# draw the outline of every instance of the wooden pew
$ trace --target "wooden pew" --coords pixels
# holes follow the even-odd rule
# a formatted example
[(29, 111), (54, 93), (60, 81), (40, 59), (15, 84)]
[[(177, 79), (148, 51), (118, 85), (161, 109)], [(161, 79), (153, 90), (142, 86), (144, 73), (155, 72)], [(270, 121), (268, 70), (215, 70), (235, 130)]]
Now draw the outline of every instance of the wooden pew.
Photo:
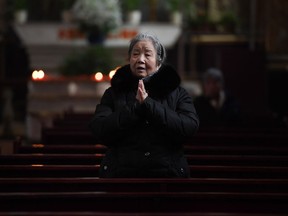
[[(288, 145), (279, 147), (271, 145), (272, 146), (252, 146), (254, 145), (249, 146), (245, 145), (246, 146), (237, 146), (226, 144), (227, 145), (221, 144), (202, 145), (190, 144), (184, 145), (185, 153), (190, 154), (197, 154), (230, 155), (276, 155), (283, 156), (288, 155)], [(20, 144), (14, 149), (18, 149), (14, 153), (23, 153), (25, 154), (30, 153), (53, 154), (95, 154), (97, 153), (102, 154), (106, 152), (106, 147), (100, 144), (83, 144), (79, 145), (75, 144), (64, 144), (66, 145), (58, 144), (53, 145), (51, 144), (46, 145), (38, 143), (40, 144), (24, 145)]]
[[(202, 165), (190, 165), (191, 178), (244, 178), (271, 179), (269, 178), (277, 179), (281, 178), (286, 180), (288, 177), (288, 167), (256, 166), (224, 166)], [(33, 178), (38, 177), (99, 177), (99, 165), (48, 165), (36, 164), (34, 165), (0, 165), (0, 177), (29, 177)]]
[(100, 163), (104, 156), (103, 154), (14, 154), (10, 155), (0, 155), (0, 164), (11, 165), (29, 165), (34, 164), (53, 165), (93, 165), (100, 164)]
[[(273, 143), (274, 146), (287, 146), (288, 134), (287, 132), (272, 133), (252, 132), (237, 132), (229, 133), (224, 131), (220, 133), (197, 133), (186, 143), (209, 145), (217, 143), (218, 144), (248, 145), (270, 146)], [(42, 128), (42, 139), (44, 144), (71, 144), (80, 143), (93, 144), (97, 143), (97, 141), (90, 131), (86, 128), (79, 127), (77, 128), (54, 127), (52, 128)]]
[(256, 166), (249, 166), (251, 167), (243, 166), (226, 166), (200, 165), (196, 165), (194, 166), (190, 166), (191, 176), (191, 177), (212, 178), (256, 178), (260, 179), (271, 178), (279, 178), (286, 179), (288, 176), (288, 167), (275, 167), (267, 166), (269, 167), (261, 166), (262, 167)]
[(52, 211), (72, 211), (125, 212), (176, 212), (181, 214), (181, 212), (238, 212), (247, 213), (251, 212), (258, 213), (288, 213), (288, 208), (287, 204), (288, 198), (288, 193), (252, 193), (248, 192), (244, 193), (209, 192), (205, 193), (201, 192), (31, 192), (27, 193), (19, 192), (4, 193), (0, 193), (0, 211), (13, 211), (16, 209), (19, 211), (47, 211), (48, 208)]
[(52, 154), (80, 154), (101, 154), (105, 153), (107, 148), (105, 146), (98, 144), (86, 144), (76, 145), (72, 144), (64, 145), (58, 144), (60, 145), (50, 145), (40, 144), (24, 145), (20, 143), (21, 144), (15, 144), (17, 145), (15, 153), (24, 154), (31, 153)]
[(204, 165), (225, 166), (245, 166), (249, 167), (253, 166), (264, 167), (287, 167), (288, 165), (288, 158), (285, 154), (285, 156), (279, 156), (257, 155), (201, 155), (197, 154), (195, 155), (188, 155), (186, 156), (189, 164), (192, 165)]
[(231, 144), (218, 144), (202, 145), (198, 145), (193, 144), (185, 146), (185, 151), (196, 154), (210, 154), (217, 155), (221, 154), (226, 155), (262, 155), (287, 156), (288, 154), (288, 146), (280, 146), (282, 147), (270, 145), (272, 146), (257, 146), (249, 145), (239, 146)]
[[(40, 164), (53, 165), (51, 164), (60, 165), (95, 165), (100, 164), (105, 154), (100, 154), (95, 154), (20, 154), (4, 155), (0, 155), (0, 164), (11, 165), (23, 165)], [(260, 166), (258, 167), (267, 166), (271, 166), (284, 167), (288, 165), (288, 156), (280, 156), (258, 155), (215, 155), (188, 154), (186, 157), (189, 165), (214, 165), (230, 166), (234, 165), (243, 166)]]
[(204, 212), (188, 212), (190, 213), (184, 212), (148, 212), (142, 213), (144, 212), (136, 212), (138, 213), (132, 212), (99, 212), (93, 211), (87, 212), (88, 211), (70, 212), (53, 212), (49, 211), (41, 212), (17, 212), (13, 211), (15, 212), (1, 213), (0, 211), (0, 216), (5, 216), (9, 215), (18, 216), (136, 216), (179, 216), (179, 214), (182, 216), (287, 216), (286, 214), (276, 213), (270, 214), (272, 213), (235, 213), (233, 212), (229, 213), (217, 212), (213, 213), (209, 212), (208, 213)]
[(217, 143), (239, 145), (252, 145), (250, 144), (257, 146), (271, 146), (272, 144), (275, 146), (287, 146), (288, 137), (288, 133), (255, 133), (257, 132), (251, 133), (243, 133), (239, 132), (231, 133), (224, 132), (222, 133), (198, 133), (193, 137), (191, 139), (191, 143), (204, 144), (212, 144), (216, 142)]
[(134, 178), (105, 179), (94, 177), (54, 178), (31, 178), (27, 177), (25, 178), (0, 178), (0, 192), (77, 192), (86, 191), (95, 192), (99, 191), (114, 192), (206, 192), (227, 192), (231, 193), (235, 192), (240, 193), (240, 192), (247, 193), (249, 192), (254, 193), (288, 193), (288, 179), (250, 179), (214, 178), (200, 178), (178, 179), (145, 179), (141, 178), (133, 179)]
[[(188, 159), (192, 178), (188, 179), (98, 179), (99, 164), (106, 150), (105, 146), (95, 145), (96, 141), (86, 127), (87, 118), (80, 115), (76, 118), (72, 115), (54, 121), (54, 128), (43, 129), (43, 144), (28, 146), (18, 145), (17, 155), (0, 156), (0, 212), (7, 213), (15, 210), (35, 214), (39, 211), (65, 212), (70, 211), (80, 213), (84, 211), (112, 214), (118, 214), (129, 212), (148, 214), (155, 212), (163, 215), (188, 213), (198, 215), (220, 215), (231, 216), (235, 214), (241, 216), (265, 214), (276, 215), (288, 215), (288, 144), (288, 137), (286, 131), (263, 129), (246, 131), (246, 130), (201, 131), (185, 145), (185, 153)], [(41, 156), (30, 153), (43, 153)]]
[(66, 112), (61, 116), (59, 116), (53, 119), (53, 126), (56, 127), (76, 128), (79, 128), (79, 126), (88, 128), (87, 127), (88, 123), (92, 118), (93, 117), (93, 113), (78, 113)]
[(0, 165), (0, 177), (28, 177), (32, 178), (45, 177), (97, 177), (99, 176), (99, 165), (51, 165), (36, 164), (32, 165)]
[(74, 130), (59, 128), (43, 128), (41, 134), (42, 139), (44, 144), (79, 144), (83, 143), (88, 144), (95, 144), (97, 143), (95, 139), (95, 138), (90, 131), (86, 130), (82, 130), (80, 129)]

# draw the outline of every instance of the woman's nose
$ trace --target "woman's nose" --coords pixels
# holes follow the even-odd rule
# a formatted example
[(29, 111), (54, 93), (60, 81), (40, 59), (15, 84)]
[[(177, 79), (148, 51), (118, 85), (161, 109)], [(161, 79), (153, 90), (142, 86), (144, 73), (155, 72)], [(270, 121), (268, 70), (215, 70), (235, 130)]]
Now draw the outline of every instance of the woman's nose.
[(138, 62), (144, 63), (145, 62), (145, 58), (144, 55), (139, 55), (138, 60)]

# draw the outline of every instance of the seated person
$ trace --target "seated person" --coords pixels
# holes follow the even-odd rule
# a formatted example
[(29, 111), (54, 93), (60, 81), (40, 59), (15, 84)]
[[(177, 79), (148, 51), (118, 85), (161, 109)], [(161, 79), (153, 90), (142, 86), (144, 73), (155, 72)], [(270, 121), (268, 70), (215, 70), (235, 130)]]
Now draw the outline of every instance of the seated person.
[(235, 125), (239, 123), (240, 117), (240, 111), (239, 106), (236, 100), (229, 94), (224, 90), (224, 79), (221, 71), (215, 68), (210, 68), (204, 73), (203, 80), (203, 94), (195, 98), (194, 103), (197, 112), (200, 120), (201, 124), (205, 126), (228, 126)]

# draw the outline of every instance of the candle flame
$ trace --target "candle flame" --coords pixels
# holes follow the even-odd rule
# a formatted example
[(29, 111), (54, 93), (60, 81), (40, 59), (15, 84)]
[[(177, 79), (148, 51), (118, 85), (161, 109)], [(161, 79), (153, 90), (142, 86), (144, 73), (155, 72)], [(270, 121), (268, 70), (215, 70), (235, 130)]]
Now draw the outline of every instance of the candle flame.
[(32, 74), (32, 79), (35, 80), (40, 80), (44, 79), (45, 75), (44, 71), (43, 70), (39, 70), (38, 72), (38, 70), (34, 70)]
[(97, 72), (95, 75), (95, 79), (96, 81), (100, 81), (103, 80), (103, 74), (101, 72)]

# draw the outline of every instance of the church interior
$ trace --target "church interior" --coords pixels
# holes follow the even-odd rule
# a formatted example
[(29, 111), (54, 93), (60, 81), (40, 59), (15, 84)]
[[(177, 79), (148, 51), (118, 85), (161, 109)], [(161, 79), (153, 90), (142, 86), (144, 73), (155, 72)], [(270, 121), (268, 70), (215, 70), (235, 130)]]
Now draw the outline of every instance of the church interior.
[[(179, 216), (283, 216), (288, 214), (288, 33), (288, 1), (282, 0), (102, 0), (0, 0), (0, 215), (59, 216), (74, 215), (137, 216)], [(181, 83), (195, 102), (195, 107), (200, 119), (199, 131), (183, 146), (192, 176), (187, 179), (155, 178), (99, 179), (99, 167), (108, 147), (96, 142), (87, 125), (117, 69), (128, 63), (128, 48), (131, 38), (142, 32), (155, 34), (167, 49), (166, 63), (173, 66), (181, 78)], [(211, 105), (216, 111), (209, 111), (198, 99), (205, 94), (205, 73), (211, 69), (221, 74), (222, 92), (227, 93), (225, 99), (231, 96), (236, 102), (232, 108)], [(86, 1), (90, 8), (75, 7), (77, 3)]]

